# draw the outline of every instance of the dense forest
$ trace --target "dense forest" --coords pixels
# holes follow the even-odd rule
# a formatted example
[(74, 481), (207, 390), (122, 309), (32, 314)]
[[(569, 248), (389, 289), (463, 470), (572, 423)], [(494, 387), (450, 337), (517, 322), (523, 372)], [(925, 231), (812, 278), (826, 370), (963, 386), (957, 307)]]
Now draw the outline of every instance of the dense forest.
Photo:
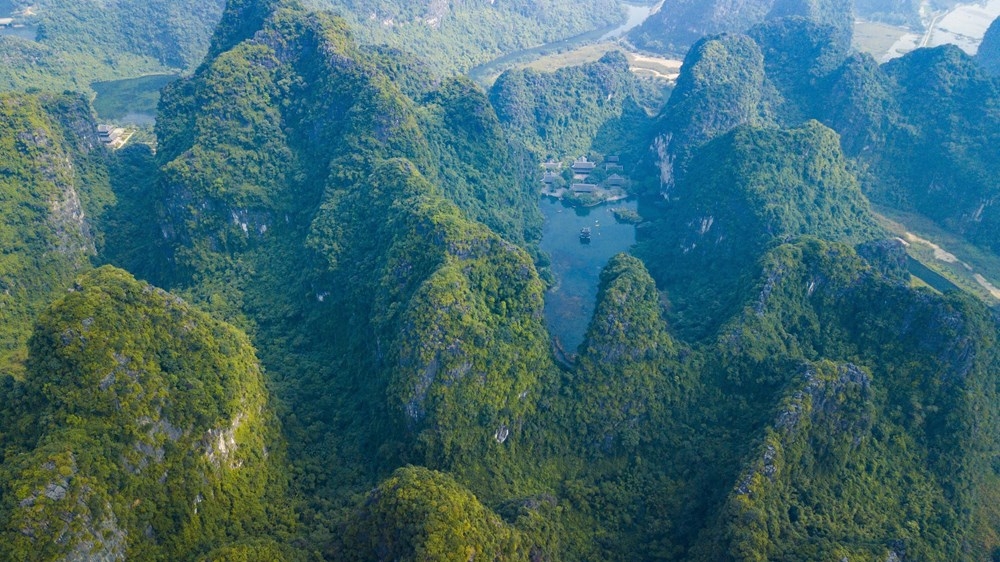
[(130, 77), (143, 74), (178, 72), (196, 67), (205, 54), (213, 28), (220, 18), (224, 0), (214, 0), (205, 2), (189, 0), (183, 2), (160, 0), (139, 3), (122, 0), (103, 1), (87, 0), (82, 1), (46, 0), (32, 3), (19, 0), (11, 4), (21, 9), (30, 8), (29, 15), (18, 19), (37, 28), (35, 40), (0, 34), (0, 90), (35, 88), (87, 92), (94, 81)]
[[(888, 232), (879, 210), (913, 213), (986, 255), (1000, 251), (997, 197), (1000, 89), (991, 65), (995, 23), (976, 58), (949, 46), (918, 50), (883, 65), (851, 50), (848, 2), (750, 1), (704, 29), (654, 16), (636, 31), (649, 47), (687, 54), (666, 103), (634, 76), (621, 52), (554, 72), (510, 69), (487, 92), (459, 72), (499, 53), (618, 21), (618, 3), (427, 3), (254, 0), (135, 8), (124, 1), (42, 6), (38, 64), (0, 98), (0, 558), (14, 560), (376, 561), (821, 560), (996, 560), (1000, 555), (1000, 315), (969, 293), (934, 290), (911, 272), (907, 242)], [(557, 349), (545, 320), (546, 292), (559, 285), (547, 268), (538, 190), (543, 160), (566, 161), (583, 154), (617, 155), (638, 205), (635, 246), (604, 264), (584, 342), (575, 350)], [(149, 64), (188, 71), (161, 91), (153, 146), (135, 144), (113, 151), (102, 146), (86, 92), (88, 81), (125, 62), (60, 71), (57, 52), (86, 53), (89, 26), (120, 28), (113, 50)], [(909, 3), (859, 2), (854, 9), (908, 18)], [(698, 17), (710, 4), (676, 1), (673, 17)], [(4, 57), (24, 63), (13, 39), (0, 39)]]

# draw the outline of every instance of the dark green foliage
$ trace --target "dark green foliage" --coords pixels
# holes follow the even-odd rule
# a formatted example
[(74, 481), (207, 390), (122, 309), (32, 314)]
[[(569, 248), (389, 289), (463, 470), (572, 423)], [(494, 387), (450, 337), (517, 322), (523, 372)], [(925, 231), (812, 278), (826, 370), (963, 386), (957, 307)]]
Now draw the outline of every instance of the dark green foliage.
[[(645, 201), (638, 254), (614, 256), (602, 273), (597, 306), (576, 362), (556, 370), (542, 320), (543, 285), (530, 258), (539, 224), (530, 189), (537, 153), (595, 149), (641, 168), (653, 131), (625, 62), (614, 54), (588, 66), (545, 74), (508, 73), (490, 97), (466, 79), (441, 80), (391, 48), (356, 48), (344, 20), (305, 12), (293, 2), (231, 2), (210, 59), (163, 93), (156, 155), (140, 146), (109, 155), (87, 150), (93, 123), (82, 105), (69, 98), (4, 98), (10, 256), (35, 256), (65, 239), (83, 268), (96, 247), (97, 260), (126, 266), (246, 329), (249, 337), (181, 300), (106, 266), (82, 278), (38, 319), (36, 313), (60, 285), (32, 287), (22, 280), (49, 270), (18, 261), (17, 278), (34, 292), (2, 329), (23, 340), (22, 324), (38, 320), (24, 376), (0, 378), (0, 558), (126, 557), (140, 560), (984, 560), (997, 546), (997, 322), (979, 303), (909, 288), (904, 249), (873, 226), (865, 197), (839, 147), (863, 158), (871, 193), (902, 193), (876, 179), (916, 176), (917, 164), (898, 164), (944, 122), (955, 170), (989, 170), (994, 97), (988, 80), (948, 50), (922, 51), (886, 68), (865, 57), (847, 58), (830, 29), (800, 17), (779, 18), (745, 36), (715, 36), (693, 48), (655, 144), (669, 198)], [(540, 6), (381, 3), (379, 11), (407, 23), (385, 29), (429, 42), (496, 22), (540, 17)], [(71, 184), (93, 222), (93, 245), (52, 235), (45, 198)], [(822, 15), (833, 3), (778, 3), (771, 14)], [(766, 128), (817, 114), (847, 134), (844, 139), (812, 120), (790, 129)], [(481, 56), (493, 37), (475, 37), (455, 68)], [(441, 28), (418, 21), (442, 12)]]
[(764, 59), (759, 47), (750, 37), (742, 35), (722, 35), (704, 39), (695, 44), (687, 55), (676, 85), (661, 120), (662, 135), (654, 144), (660, 159), (662, 191), (669, 195), (676, 180), (681, 176), (691, 153), (704, 143), (740, 125), (763, 125), (771, 122), (768, 90), (765, 84)]
[(460, 561), (479, 559), (495, 561), (528, 560), (528, 550), (521, 535), (479, 502), (475, 496), (446, 474), (419, 467), (406, 467), (398, 470), (374, 490), (349, 525), (347, 545), (338, 557), (357, 561)]
[(574, 405), (578, 437), (596, 451), (629, 451), (652, 440), (655, 434), (644, 431), (654, 420), (660, 422), (669, 417), (664, 410), (676, 405), (689, 383), (683, 380), (686, 374), (677, 360), (678, 350), (661, 315), (661, 302), (655, 284), (640, 260), (620, 253), (611, 260), (602, 272), (598, 304), (583, 347), (574, 381), (579, 393)]
[[(837, 35), (842, 31), (803, 16), (791, 16), (770, 21), (753, 28), (748, 33), (760, 47), (764, 58), (765, 70), (768, 81), (776, 87), (781, 96), (781, 102), (777, 110), (781, 123), (798, 124), (809, 116), (817, 115), (824, 109), (823, 103), (828, 86), (824, 78), (839, 67), (847, 57), (850, 47), (850, 37), (845, 41)], [(850, 16), (850, 9), (844, 13)]]
[(888, 77), (883, 73), (874, 59), (870, 55), (856, 54), (851, 56), (829, 77), (824, 103), (818, 109), (819, 119), (839, 133), (845, 153), (851, 157), (867, 157), (885, 146), (887, 136), (899, 118), (899, 107), (893, 95), (893, 87)]
[(806, 234), (856, 243), (876, 237), (880, 232), (871, 220), (867, 200), (863, 197), (856, 179), (848, 170), (835, 133), (816, 122), (811, 122), (795, 130), (741, 128), (704, 146), (692, 159), (687, 172), (670, 194), (678, 200), (670, 203), (661, 223), (648, 232), (642, 253), (657, 278), (666, 284), (686, 328), (720, 317), (734, 302), (737, 279), (749, 273), (754, 263), (770, 246)]
[(260, 539), (253, 539), (248, 541), (215, 549), (210, 553), (199, 559), (199, 562), (273, 562), (277, 561), (288, 562), (306, 558), (295, 551), (272, 540)]
[(978, 64), (989, 74), (993, 76), (1000, 75), (1000, 18), (994, 20), (986, 32), (979, 46), (975, 59)]
[[(829, 47), (844, 57), (851, 49), (851, 43), (853, 35), (854, 17), (852, 0), (776, 0), (766, 19), (773, 21), (791, 17), (796, 18), (803, 18), (816, 25), (827, 28), (825, 32), (829, 37)], [(794, 53), (797, 49), (791, 48), (789, 53)], [(814, 40), (816, 35), (807, 32)]]
[[(396, 89), (379, 67), (386, 55), (361, 51), (347, 37), (344, 21), (283, 6), (246, 40), (206, 63), (193, 78), (172, 84), (163, 95), (158, 123), (160, 172), (148, 193), (122, 190), (132, 201), (109, 215), (116, 218), (152, 204), (158, 215), (161, 242), (149, 231), (135, 233), (152, 244), (145, 261), (121, 240), (119, 258), (251, 330), (281, 398), (295, 405), (284, 417), (293, 439), (291, 455), (301, 479), (295, 483), (310, 496), (305, 517), (341, 517), (353, 494), (368, 489), (408, 458), (455, 471), (465, 484), (488, 497), (506, 497), (507, 489), (487, 484), (489, 475), (511, 464), (520, 426), (533, 410), (538, 381), (552, 372), (541, 320), (542, 287), (528, 253), (513, 243), (530, 243), (537, 235), (537, 212), (524, 179), (535, 169), (529, 158), (511, 148), (485, 95), (467, 80), (448, 80), (416, 102)], [(329, 548), (336, 541), (315, 525), (316, 545)]]
[(535, 159), (509, 142), (487, 97), (474, 83), (466, 79), (450, 79), (426, 97), (421, 121), (437, 164), (437, 171), (447, 198), (456, 203), (471, 218), (482, 222), (512, 242), (521, 244), (536, 241), (540, 234), (541, 217), (536, 208), (534, 184), (536, 177)]
[(115, 198), (115, 204), (110, 206), (100, 219), (98, 226), (104, 240), (95, 261), (102, 263), (112, 263), (124, 268), (141, 279), (159, 279), (165, 276), (165, 264), (157, 264), (150, 256), (163, 256), (166, 251), (163, 231), (155, 221), (136, 220), (140, 217), (157, 217), (156, 183), (157, 177), (154, 156), (146, 145), (133, 145), (119, 150), (109, 162), (110, 182)]
[(109, 266), (80, 277), (71, 292), (42, 314), (32, 338), (23, 400), (35, 407), (29, 412), (37, 446), (5, 462), (3, 521), (5, 558), (54, 560), (64, 556), (124, 556), (137, 559), (186, 558), (231, 539), (279, 531), (287, 522), (282, 497), (284, 491), (283, 454), (277, 423), (268, 406), (259, 364), (245, 335), (188, 307), (183, 301)]
[(306, 0), (306, 4), (312, 8), (332, 10), (348, 20), (361, 42), (369, 44), (385, 44), (417, 56), (431, 63), (430, 68), (437, 75), (462, 72), (507, 53), (562, 39), (613, 24), (623, 19), (619, 3), (613, 0), (588, 0), (580, 1), (552, 0), (541, 2), (529, 0), (510, 0), (502, 2), (471, 2), (449, 3), (426, 0)]
[[(529, 69), (508, 71), (499, 77), (490, 91), (490, 99), (505, 127), (513, 137), (535, 152), (540, 158), (551, 157), (559, 159), (587, 154), (594, 148), (593, 143), (601, 129), (614, 120), (621, 119), (629, 106), (634, 106), (640, 90), (640, 83), (629, 70), (628, 61), (622, 53), (612, 50), (598, 61), (574, 67), (563, 68), (551, 73), (542, 73)], [(626, 129), (614, 127), (622, 136)]]
[(739, 395), (783, 395), (756, 452), (752, 452), (722, 512), (718, 532), (707, 534), (698, 555), (708, 559), (779, 559), (808, 560), (836, 556), (885, 557), (891, 551), (928, 559), (964, 559), (964, 548), (983, 549), (969, 522), (989, 473), (983, 470), (996, 437), (986, 429), (997, 422), (995, 407), (984, 407), (997, 393), (990, 374), (998, 363), (992, 347), (997, 327), (981, 307), (961, 298), (941, 299), (880, 278), (845, 248), (813, 241), (778, 248), (764, 259), (760, 298), (719, 334), (727, 385), (737, 385)]
[(208, 54), (209, 60), (234, 47), (243, 41), (251, 38), (263, 25), (265, 21), (282, 2), (278, 0), (227, 0), (219, 23), (212, 37)]
[(951, 45), (932, 49), (921, 49), (885, 65), (885, 70), (893, 82), (896, 98), (903, 115), (904, 125), (891, 131), (886, 150), (876, 156), (875, 172), (888, 188), (886, 199), (902, 201), (950, 229), (987, 248), (1000, 249), (1000, 215), (990, 202), (998, 195), (995, 179), (1000, 172), (1000, 90), (966, 54)]
[(204, 56), (213, 27), (218, 22), (224, 4), (222, 0), (199, 1), (153, 0), (139, 3), (123, 0), (102, 1), (90, 0), (80, 1), (48, 0), (35, 4), (39, 34), (37, 42), (4, 37), (0, 39), (5, 61), (0, 68), (0, 89), (19, 89), (37, 87), (60, 91), (67, 88), (85, 92), (93, 81), (117, 79), (177, 69), (194, 68)]
[(85, 100), (74, 97), (42, 97), (9, 94), (0, 96), (0, 245), (3, 249), (0, 267), (0, 374), (19, 373), (32, 320), (57, 292), (67, 287), (78, 272), (88, 266), (88, 257), (94, 253), (95, 241), (87, 212), (98, 212), (109, 196), (108, 181), (103, 152), (96, 142), (96, 136)]

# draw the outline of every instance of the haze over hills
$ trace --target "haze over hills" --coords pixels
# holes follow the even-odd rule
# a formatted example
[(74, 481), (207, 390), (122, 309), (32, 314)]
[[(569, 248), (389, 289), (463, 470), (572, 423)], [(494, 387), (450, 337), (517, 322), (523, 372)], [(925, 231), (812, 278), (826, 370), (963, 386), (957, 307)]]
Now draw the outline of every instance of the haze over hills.
[[(137, 4), (128, 0), (68, 2), (63, 0), (24, 1), (16, 0), (9, 3), (16, 20), (38, 30), (34, 40), (0, 34), (0, 90), (34, 87), (87, 91), (93, 81), (127, 78), (145, 74), (190, 72), (200, 64), (209, 46), (209, 39), (222, 15), (225, 0), (202, 2), (167, 2), (159, 0)], [(452, 75), (509, 52), (557, 40), (620, 22), (623, 17), (619, 0), (588, 0), (584, 2), (471, 2), (467, 3), (312, 0), (304, 3), (313, 10), (330, 10), (346, 18), (361, 43), (383, 45), (428, 59), (436, 76)]]
[(18, 0), (8, 3), (20, 13), (29, 8), (28, 16), (19, 16), (18, 20), (37, 27), (35, 40), (0, 34), (0, 55), (4, 63), (0, 69), (0, 90), (21, 89), (29, 87), (88, 91), (92, 81), (129, 77), (149, 73), (189, 70), (199, 64), (208, 46), (208, 40), (225, 4), (223, 0), (177, 2), (160, 0), (140, 3), (118, 0), (108, 2), (89, 0), (69, 2), (62, 0), (47, 0), (28, 2)]
[[(871, 203), (920, 215), (987, 253), (996, 251), (996, 82), (976, 61), (955, 48), (920, 49), (884, 66), (849, 50), (842, 3), (761, 2), (742, 5), (736, 32), (703, 37), (692, 29), (684, 67), (667, 105), (655, 109), (620, 53), (558, 72), (507, 71), (487, 94), (465, 76), (440, 77), (498, 50), (603, 22), (609, 11), (582, 14), (565, 4), (350, 4), (344, 18), (290, 0), (230, 0), (197, 62), (176, 54), (192, 72), (163, 90), (156, 120), (156, 150), (137, 145), (112, 152), (100, 146), (86, 97), (24, 91), (0, 96), (0, 214), (5, 243), (0, 275), (0, 557), (39, 560), (921, 560), (992, 560), (1000, 550), (997, 313), (966, 293), (932, 291), (910, 273), (906, 245), (885, 230)], [(543, 158), (572, 159), (580, 153), (616, 157), (638, 206), (637, 245), (604, 265), (584, 342), (577, 350), (555, 350), (542, 305), (556, 281), (547, 272), (537, 194)], [(470, 22), (489, 30), (455, 56)], [(651, 19), (643, 32), (668, 37), (677, 31)], [(431, 57), (416, 37), (447, 40)], [(355, 38), (387, 38), (388, 46), (361, 45)]]

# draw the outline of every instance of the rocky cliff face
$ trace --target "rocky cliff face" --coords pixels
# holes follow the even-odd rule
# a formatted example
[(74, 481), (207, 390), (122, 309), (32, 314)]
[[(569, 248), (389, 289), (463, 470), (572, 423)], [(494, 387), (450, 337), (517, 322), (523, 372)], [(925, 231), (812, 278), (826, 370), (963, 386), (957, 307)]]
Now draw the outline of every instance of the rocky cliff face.
[(90, 211), (100, 212), (100, 202), (108, 197), (107, 163), (102, 147), (97, 146), (95, 127), (85, 100), (68, 96), (39, 96), (8, 94), (0, 96), (1, 132), (4, 140), (0, 145), (0, 167), (4, 172), (0, 182), (0, 233), (6, 257), (0, 265), (0, 301), (10, 322), (0, 332), (0, 372), (19, 371), (31, 320), (55, 293), (67, 287), (75, 275), (89, 265), (89, 259), (95, 252), (95, 238), (84, 202), (91, 202)]
[(770, 98), (764, 70), (764, 59), (759, 47), (750, 37), (742, 35), (723, 35), (698, 41), (686, 57), (674, 91), (663, 113), (661, 124), (663, 133), (654, 142), (660, 173), (661, 192), (667, 199), (672, 196), (676, 182), (684, 173), (692, 153), (704, 143), (741, 125), (760, 125), (771, 122)]

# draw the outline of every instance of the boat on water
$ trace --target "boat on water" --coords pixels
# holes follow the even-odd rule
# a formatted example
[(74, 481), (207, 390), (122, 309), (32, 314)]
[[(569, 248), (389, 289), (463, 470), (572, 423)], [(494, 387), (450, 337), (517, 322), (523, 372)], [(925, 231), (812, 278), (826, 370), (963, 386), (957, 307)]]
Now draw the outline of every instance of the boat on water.
[(579, 236), (581, 243), (589, 243), (591, 240), (591, 228), (585, 227), (581, 229)]

